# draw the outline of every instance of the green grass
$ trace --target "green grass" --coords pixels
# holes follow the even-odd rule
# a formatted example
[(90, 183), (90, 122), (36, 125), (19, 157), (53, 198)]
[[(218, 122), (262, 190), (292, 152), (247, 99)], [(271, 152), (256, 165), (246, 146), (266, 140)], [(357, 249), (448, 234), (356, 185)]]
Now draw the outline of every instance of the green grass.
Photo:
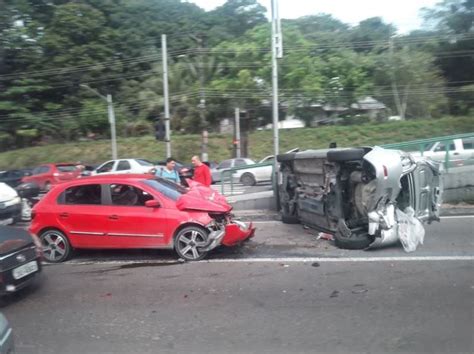
[[(474, 118), (470, 117), (449, 118), (398, 122), (344, 126), (333, 126), (313, 128), (283, 130), (279, 131), (281, 153), (296, 147), (303, 149), (326, 148), (330, 142), (337, 142), (339, 147), (378, 145), (463, 133), (474, 132)], [(0, 154), (0, 170), (27, 167), (33, 167), (39, 164), (49, 162), (70, 162), (83, 161), (89, 163), (99, 163), (110, 159), (111, 148), (109, 139), (100, 141), (78, 142), (63, 144), (55, 144), (8, 151)], [(118, 151), (119, 157), (137, 157), (146, 158), (153, 161), (165, 158), (165, 142), (157, 142), (152, 136), (148, 137), (118, 139)], [(192, 155), (199, 154), (201, 150), (201, 139), (199, 135), (172, 135), (172, 154), (177, 160), (190, 161)], [(258, 160), (265, 156), (273, 154), (273, 136), (272, 131), (258, 131), (249, 134), (249, 157)], [(232, 153), (232, 136), (220, 134), (210, 134), (208, 148), (210, 160), (218, 161), (231, 157)]]

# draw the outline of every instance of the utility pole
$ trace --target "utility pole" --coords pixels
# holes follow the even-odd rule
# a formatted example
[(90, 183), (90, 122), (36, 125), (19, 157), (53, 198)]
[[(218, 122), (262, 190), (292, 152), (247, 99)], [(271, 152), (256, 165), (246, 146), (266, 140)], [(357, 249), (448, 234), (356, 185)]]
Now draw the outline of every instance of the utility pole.
[(237, 106), (237, 108), (235, 108), (235, 130), (236, 150), (236, 158), (240, 158), (241, 156), (241, 150), (240, 131), (240, 110)]
[(162, 52), (163, 74), (163, 81), (164, 103), (164, 115), (165, 131), (166, 153), (167, 158), (171, 157), (171, 152), (170, 129), (170, 121), (169, 104), (168, 81), (168, 76), (167, 53), (167, 48), (166, 35), (162, 34), (161, 38), (162, 42)]
[(112, 159), (117, 159), (117, 149), (116, 134), (115, 119), (115, 115), (111, 93), (106, 95), (108, 96), (104, 96), (92, 88), (85, 84), (80, 84), (80, 88), (81, 87), (93, 93), (107, 102), (108, 108), (108, 120), (110, 125), (111, 133), (111, 141)]
[(108, 107), (108, 111), (109, 121), (111, 128), (111, 137), (112, 155), (112, 159), (117, 159), (117, 152), (116, 133), (115, 114), (113, 105), (112, 96), (111, 94), (107, 94), (106, 101), (107, 99)]
[(397, 84), (396, 81), (396, 72), (395, 74), (396, 67), (394, 61), (393, 36), (389, 40), (389, 50), (391, 62), (390, 69), (392, 90), (396, 107), (399, 115), (402, 120), (406, 119), (405, 118), (405, 114), (403, 106), (400, 97)]
[(283, 54), (281, 29), (278, 11), (278, 0), (271, 0), (272, 14), (272, 34), (271, 38), (272, 48), (272, 94), (273, 102), (272, 106), (273, 128), (274, 160), (274, 170), (276, 173), (277, 162), (276, 157), (279, 153), (279, 137), (278, 124), (279, 120), (278, 103), (278, 73), (277, 58), (282, 58)]
[(202, 151), (201, 155), (202, 161), (208, 161), (208, 137), (207, 124), (205, 116), (206, 103), (204, 89), (204, 77), (203, 68), (204, 64), (202, 58), (202, 46), (203, 38), (198, 36), (197, 38), (198, 40), (199, 46), (198, 46), (200, 54), (199, 58), (199, 72), (200, 94), (200, 104), (199, 102), (201, 126), (203, 126), (202, 137)]

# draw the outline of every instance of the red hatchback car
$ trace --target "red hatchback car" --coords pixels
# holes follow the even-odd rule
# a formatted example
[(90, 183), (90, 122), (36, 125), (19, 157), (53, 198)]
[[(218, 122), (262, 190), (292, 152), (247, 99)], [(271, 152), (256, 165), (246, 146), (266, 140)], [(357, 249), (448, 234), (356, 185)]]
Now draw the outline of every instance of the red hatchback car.
[(209, 188), (192, 182), (190, 188), (186, 188), (164, 179), (150, 175), (98, 175), (61, 184), (54, 188), (33, 208), (30, 231), (41, 238), (45, 259), (50, 262), (61, 262), (67, 259), (73, 248), (106, 249), (149, 248), (174, 249), (181, 258), (191, 261), (203, 259), (209, 251), (220, 245), (232, 246), (253, 236), (255, 230), (251, 225), (233, 219), (230, 212), (232, 208), (221, 195)]
[(52, 185), (66, 181), (69, 181), (75, 179), (80, 176), (81, 172), (74, 164), (66, 163), (50, 163), (41, 165), (33, 169), (31, 176), (25, 176), (21, 179), (23, 183), (29, 182), (33, 182), (39, 185), (41, 190), (49, 191)]

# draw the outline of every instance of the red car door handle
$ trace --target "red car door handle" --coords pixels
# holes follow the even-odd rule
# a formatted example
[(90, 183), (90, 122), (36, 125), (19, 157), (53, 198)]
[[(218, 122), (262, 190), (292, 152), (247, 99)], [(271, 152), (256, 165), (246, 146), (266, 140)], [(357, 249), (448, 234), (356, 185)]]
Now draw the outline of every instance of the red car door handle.
[(116, 215), (111, 215), (110, 214), (109, 219), (116, 220), (120, 218)]
[(60, 213), (59, 216), (63, 218), (65, 218), (69, 216), (69, 214), (65, 212), (64, 213)]

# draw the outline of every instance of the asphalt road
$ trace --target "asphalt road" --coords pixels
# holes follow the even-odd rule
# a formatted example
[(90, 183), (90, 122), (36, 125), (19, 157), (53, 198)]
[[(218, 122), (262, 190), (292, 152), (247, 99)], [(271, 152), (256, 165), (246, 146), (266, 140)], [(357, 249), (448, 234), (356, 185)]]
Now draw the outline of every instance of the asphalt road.
[(437, 352), (442, 353), (473, 352), (474, 311), (474, 217), (469, 217), (444, 218), (441, 223), (427, 226), (425, 242), (416, 252), (407, 255), (399, 245), (374, 251), (345, 251), (335, 248), (329, 241), (318, 240), (315, 232), (298, 225), (283, 225), (277, 222), (258, 222), (258, 231), (254, 239), (240, 247), (220, 250), (212, 254), (208, 262), (178, 263), (172, 253), (155, 251), (131, 252), (81, 252), (66, 264), (46, 265), (41, 284), (4, 301), (2, 310), (13, 325), (18, 353), (214, 353), (373, 352)]

